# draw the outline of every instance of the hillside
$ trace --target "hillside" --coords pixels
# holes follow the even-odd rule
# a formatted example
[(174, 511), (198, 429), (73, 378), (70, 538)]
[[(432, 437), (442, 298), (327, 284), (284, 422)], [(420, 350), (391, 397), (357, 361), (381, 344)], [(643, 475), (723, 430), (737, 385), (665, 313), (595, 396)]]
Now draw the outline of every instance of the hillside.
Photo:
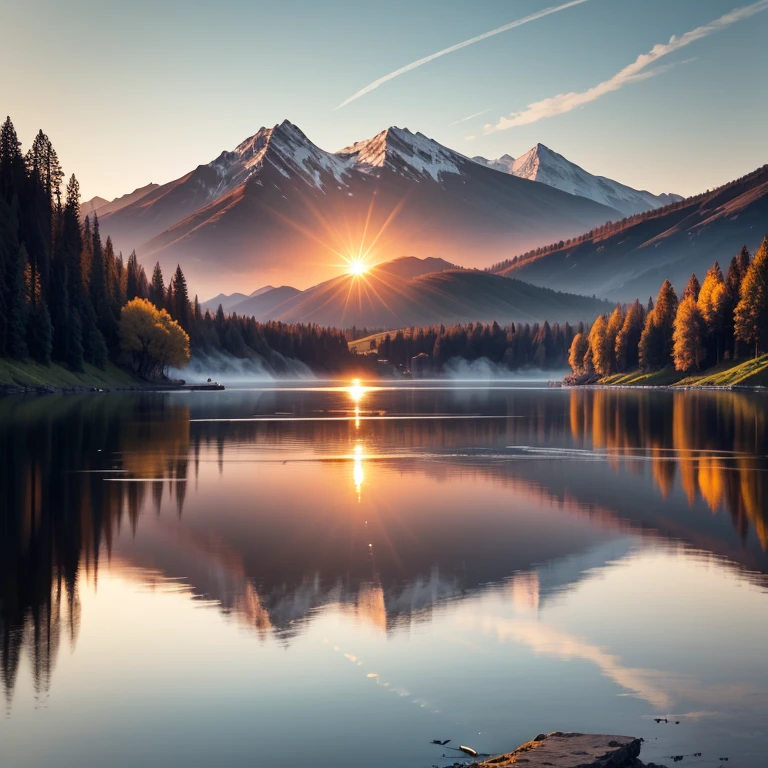
[(423, 274), (407, 279), (391, 272), (392, 264), (385, 264), (374, 268), (362, 276), (345, 275), (322, 283), (298, 294), (256, 318), (295, 322), (316, 323), (323, 326), (385, 328), (475, 321), (522, 322), (576, 322), (589, 319), (610, 309), (610, 305), (587, 297), (557, 292), (474, 270), (451, 269)]
[(750, 174), (714, 190), (656, 210), (596, 229), (572, 241), (547, 247), (495, 265), (489, 270), (496, 274), (513, 277), (537, 285), (626, 301), (655, 295), (664, 279), (669, 278), (679, 292), (683, 289), (691, 273), (695, 272), (702, 278), (715, 259), (724, 267), (744, 244), (753, 251), (768, 231), (768, 165)]

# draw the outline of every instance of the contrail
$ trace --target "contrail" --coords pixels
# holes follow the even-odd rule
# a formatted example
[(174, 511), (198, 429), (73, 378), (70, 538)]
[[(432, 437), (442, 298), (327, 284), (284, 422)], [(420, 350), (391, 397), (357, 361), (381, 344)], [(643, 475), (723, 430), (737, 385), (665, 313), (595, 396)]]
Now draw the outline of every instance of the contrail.
[(768, 9), (768, 0), (759, 0), (753, 4), (733, 10), (705, 25), (700, 26), (678, 37), (673, 35), (667, 43), (657, 44), (647, 53), (641, 55), (633, 62), (607, 80), (601, 82), (585, 91), (559, 94), (528, 105), (525, 109), (520, 112), (501, 117), (496, 124), (485, 125), (484, 133), (488, 134), (512, 128), (530, 124), (574, 110), (598, 99), (608, 93), (617, 91), (627, 85), (653, 77), (668, 70), (673, 65), (659, 66), (651, 70), (649, 67), (668, 55), (731, 25)]
[(566, 9), (588, 2), (588, 0), (572, 0), (562, 5), (550, 7), (480, 35), (447, 48), (411, 63), (393, 72), (382, 77), (355, 93), (336, 107), (335, 111), (345, 106), (377, 88), (381, 85), (403, 74), (443, 56), (493, 36)]
[(482, 115), (490, 111), (490, 108), (489, 108), (473, 114), (455, 121), (448, 124), (449, 126), (453, 126), (465, 122)]

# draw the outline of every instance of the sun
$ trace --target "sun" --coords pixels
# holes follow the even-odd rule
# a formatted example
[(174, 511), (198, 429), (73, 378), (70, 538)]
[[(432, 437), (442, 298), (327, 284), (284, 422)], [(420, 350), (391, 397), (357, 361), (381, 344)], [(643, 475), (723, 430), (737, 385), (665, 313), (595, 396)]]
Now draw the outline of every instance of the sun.
[(359, 276), (367, 272), (368, 267), (361, 259), (356, 259), (352, 260), (348, 263), (348, 271), (351, 275), (355, 276)]

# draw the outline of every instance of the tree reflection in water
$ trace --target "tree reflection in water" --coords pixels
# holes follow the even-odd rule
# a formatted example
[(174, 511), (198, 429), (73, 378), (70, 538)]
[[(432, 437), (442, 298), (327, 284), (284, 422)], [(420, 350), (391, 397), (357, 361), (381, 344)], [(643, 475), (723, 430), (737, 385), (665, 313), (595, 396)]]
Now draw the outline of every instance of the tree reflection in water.
[[(559, 501), (569, 511), (602, 515), (645, 527), (660, 523), (635, 520), (629, 507), (598, 495), (587, 499), (583, 489), (551, 469), (555, 464), (531, 462), (548, 450), (560, 451), (555, 460), (594, 458), (598, 463), (583, 466), (583, 474), (605, 479), (604, 466), (639, 480), (647, 476), (660, 491), (660, 504), (670, 515), (679, 509), (668, 502), (679, 485), (690, 507), (702, 500), (713, 514), (727, 511), (742, 542), (754, 531), (764, 552), (768, 547), (767, 431), (765, 406), (760, 396), (730, 392), (654, 392), (574, 389), (568, 392), (439, 393), (365, 391), (365, 401), (355, 389), (347, 420), (268, 421), (194, 420), (205, 413), (205, 407), (181, 405), (171, 397), (158, 395), (5, 399), (0, 404), (0, 672), (9, 707), (23, 649), (29, 656), (37, 697), (46, 697), (60, 643), (76, 644), (81, 614), (78, 587), (81, 580), (97, 583), (100, 557), (112, 557), (113, 542), (126, 521), (135, 537), (143, 513), (160, 514), (163, 499), (168, 493), (180, 518), (203, 454), (214, 455), (220, 472), (224, 472), (228, 450), (239, 451), (244, 446), (278, 453), (299, 447), (317, 459), (348, 462), (357, 497), (365, 500), (369, 462), (388, 463), (434, 480), (456, 474), (482, 476), (510, 487), (512, 493), (531, 493)], [(387, 569), (386, 554), (373, 565), (367, 560), (346, 582), (331, 564), (325, 581), (319, 582), (301, 552), (294, 553), (279, 586), (256, 580), (244, 565), (242, 553), (206, 550), (233, 583), (216, 599), (261, 633), (283, 631), (316, 606), (334, 602), (386, 631), (396, 620), (468, 589), (481, 589), (481, 578), (439, 573), (418, 549), (407, 555), (407, 542), (392, 540), (401, 560), (398, 582)], [(513, 574), (501, 560), (491, 577), (508, 582), (515, 595), (529, 594), (533, 575)], [(488, 418), (365, 420), (368, 413), (480, 415)], [(429, 556), (449, 562), (460, 558), (462, 542), (444, 542), (437, 536)], [(318, 413), (315, 400), (302, 398), (292, 403), (292, 416), (307, 417)], [(234, 412), (251, 416), (252, 402), (239, 409), (235, 401)], [(199, 591), (214, 595), (201, 573)]]

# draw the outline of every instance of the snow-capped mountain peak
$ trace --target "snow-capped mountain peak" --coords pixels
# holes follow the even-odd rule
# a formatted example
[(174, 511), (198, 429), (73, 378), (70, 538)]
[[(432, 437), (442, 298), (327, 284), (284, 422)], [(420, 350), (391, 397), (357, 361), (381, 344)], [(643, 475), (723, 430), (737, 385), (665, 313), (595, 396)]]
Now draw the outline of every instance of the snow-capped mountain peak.
[(338, 183), (343, 184), (348, 171), (347, 164), (331, 153), (326, 152), (318, 147), (295, 125), (285, 120), (271, 128), (262, 127), (258, 132), (238, 145), (233, 152), (224, 152), (215, 162), (222, 170), (238, 166), (234, 180), (237, 185), (260, 173), (266, 163), (272, 166), (286, 178), (298, 178), (308, 184), (322, 189), (326, 180), (327, 175), (331, 175)]
[(488, 160), (482, 157), (472, 158), (476, 162), (491, 168), (533, 181), (543, 183), (574, 195), (585, 197), (594, 201), (614, 208), (629, 216), (641, 212), (657, 208), (681, 199), (678, 195), (668, 194), (656, 195), (644, 190), (637, 190), (608, 178), (591, 174), (582, 168), (548, 147), (539, 143), (514, 161), (508, 154), (496, 160)]
[(368, 173), (377, 174), (384, 168), (409, 177), (430, 177), (435, 181), (439, 181), (442, 174), (459, 174), (461, 165), (466, 162), (466, 158), (420, 133), (413, 133), (406, 128), (390, 127), (370, 139), (356, 143), (339, 151), (336, 156), (352, 163), (360, 170)]

